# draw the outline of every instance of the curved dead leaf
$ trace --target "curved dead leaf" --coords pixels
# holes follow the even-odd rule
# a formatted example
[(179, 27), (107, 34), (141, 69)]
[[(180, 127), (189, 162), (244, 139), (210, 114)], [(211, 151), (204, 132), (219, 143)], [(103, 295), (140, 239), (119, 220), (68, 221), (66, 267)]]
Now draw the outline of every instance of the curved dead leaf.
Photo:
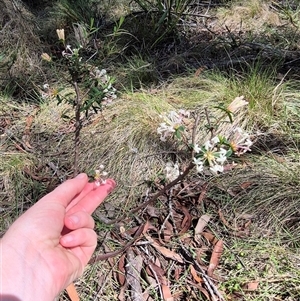
[(154, 248), (164, 256), (167, 258), (169, 258), (178, 262), (183, 263), (183, 260), (181, 256), (175, 252), (164, 247), (160, 245), (155, 241), (148, 235), (145, 232), (144, 234), (145, 238), (149, 241)]
[(71, 301), (80, 301), (77, 291), (75, 287), (74, 283), (71, 283), (66, 289), (67, 292)]
[(199, 277), (197, 272), (193, 266), (192, 264), (190, 267), (191, 273), (192, 275), (194, 280), (198, 283), (204, 282), (201, 280), (203, 279)]
[(207, 272), (207, 275), (212, 278), (214, 271), (218, 265), (223, 251), (223, 241), (221, 240), (219, 240), (214, 247), (210, 261)]
[(202, 215), (199, 219), (195, 228), (195, 235), (199, 234), (199, 233), (203, 232), (204, 229), (207, 225), (211, 217), (210, 215)]

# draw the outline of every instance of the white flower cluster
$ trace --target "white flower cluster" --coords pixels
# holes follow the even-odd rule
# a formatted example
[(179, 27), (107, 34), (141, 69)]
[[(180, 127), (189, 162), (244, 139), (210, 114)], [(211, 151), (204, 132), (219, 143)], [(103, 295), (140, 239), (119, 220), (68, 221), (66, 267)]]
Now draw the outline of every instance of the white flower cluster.
[(158, 128), (157, 127), (157, 132), (160, 136), (160, 140), (162, 141), (166, 141), (168, 137), (172, 137), (177, 130), (184, 126), (184, 118), (188, 118), (190, 114), (189, 112), (182, 109), (178, 111), (178, 113), (174, 111), (171, 111), (167, 114), (163, 114), (159, 116), (165, 121), (162, 124), (161, 122)]
[(116, 89), (112, 86), (111, 81), (112, 83), (111, 77), (108, 75), (106, 70), (104, 69), (99, 70), (99, 68), (97, 67), (90, 72), (90, 75), (97, 79), (103, 88), (103, 90), (104, 96), (102, 101), (102, 105), (107, 105), (113, 102), (117, 97), (116, 93)]
[[(238, 156), (252, 150), (250, 148), (253, 143), (250, 138), (250, 135), (240, 128), (236, 128), (229, 137), (225, 137), (220, 134), (205, 142), (202, 146), (196, 143), (192, 147), (195, 155), (193, 159), (193, 162), (196, 167), (198, 173), (201, 173), (208, 169), (211, 173), (215, 174), (222, 173), (228, 158), (233, 154)], [(190, 113), (184, 110), (179, 110), (178, 112), (172, 111), (167, 114), (165, 113), (160, 116), (164, 119), (164, 122), (159, 125), (157, 132), (160, 136), (160, 141), (166, 141), (168, 138), (176, 136), (178, 131), (186, 135), (185, 142), (189, 141), (188, 140), (185, 129), (185, 125), (190, 115)], [(166, 179), (171, 181), (178, 177), (179, 173), (179, 169), (178, 164), (167, 163), (165, 170), (166, 172)], [(241, 97), (235, 99), (231, 108), (231, 112), (235, 112), (239, 109), (247, 104), (242, 95)]]
[(101, 186), (99, 185), (104, 184), (106, 183), (107, 175), (108, 177), (108, 172), (104, 171), (104, 165), (100, 165), (99, 167), (100, 168), (95, 170), (95, 175), (94, 177), (95, 181), (95, 185), (97, 186)]
[[(62, 56), (64, 57), (68, 57), (77, 56), (78, 58), (79, 54), (79, 52), (82, 47), (81, 45), (79, 48), (74, 48), (72, 49), (71, 45), (66, 45), (65, 49), (66, 50), (62, 51)], [(79, 57), (79, 63), (82, 60), (82, 59), (83, 58)]]
[(201, 148), (196, 143), (193, 147), (194, 151), (197, 155), (194, 157), (193, 161), (196, 166), (197, 172), (202, 173), (205, 166), (208, 166), (210, 171), (215, 174), (217, 174), (224, 171), (224, 165), (230, 152), (224, 148), (218, 135), (210, 140), (206, 141)]
[(237, 127), (233, 133), (233, 137), (230, 140), (230, 146), (234, 153), (239, 156), (242, 154), (246, 153), (247, 151), (251, 151), (250, 147), (254, 144), (253, 143), (250, 138), (250, 135), (238, 127), (238, 129)]

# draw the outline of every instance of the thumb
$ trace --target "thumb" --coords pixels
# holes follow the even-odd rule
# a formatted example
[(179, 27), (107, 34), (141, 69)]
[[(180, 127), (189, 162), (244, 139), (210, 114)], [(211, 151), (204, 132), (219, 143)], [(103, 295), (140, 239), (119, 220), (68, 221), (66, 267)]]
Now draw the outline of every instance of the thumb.
[(74, 197), (80, 193), (88, 182), (88, 178), (86, 174), (85, 173), (81, 173), (74, 178), (66, 181), (60, 185), (50, 193), (43, 197), (40, 201), (41, 202), (56, 202), (61, 204), (66, 208), (70, 202), (74, 199)]

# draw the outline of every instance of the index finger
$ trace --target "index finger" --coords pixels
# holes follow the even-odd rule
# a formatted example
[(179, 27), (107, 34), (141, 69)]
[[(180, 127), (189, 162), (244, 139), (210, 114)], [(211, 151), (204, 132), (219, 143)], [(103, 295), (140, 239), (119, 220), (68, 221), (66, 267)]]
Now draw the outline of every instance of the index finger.
[(115, 188), (116, 184), (114, 180), (112, 179), (107, 179), (105, 184), (101, 184), (100, 186), (95, 188), (95, 183), (90, 183), (86, 184), (86, 189), (91, 191), (80, 200), (73, 206), (67, 210), (67, 215), (70, 215), (78, 211), (84, 211), (90, 214), (92, 214), (95, 210), (104, 200), (113, 189)]

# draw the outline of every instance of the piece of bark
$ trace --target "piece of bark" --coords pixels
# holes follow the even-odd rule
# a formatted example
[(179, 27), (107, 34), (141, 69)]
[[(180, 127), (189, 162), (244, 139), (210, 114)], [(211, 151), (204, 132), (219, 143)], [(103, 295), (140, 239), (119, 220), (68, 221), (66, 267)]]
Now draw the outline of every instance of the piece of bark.
[(139, 255), (135, 256), (134, 252), (130, 249), (128, 249), (127, 254), (127, 263), (125, 267), (126, 271), (126, 278), (127, 282), (130, 286), (131, 294), (132, 301), (145, 301), (143, 295), (143, 293), (140, 281), (141, 277), (140, 276), (143, 264), (143, 259), (141, 255)]

